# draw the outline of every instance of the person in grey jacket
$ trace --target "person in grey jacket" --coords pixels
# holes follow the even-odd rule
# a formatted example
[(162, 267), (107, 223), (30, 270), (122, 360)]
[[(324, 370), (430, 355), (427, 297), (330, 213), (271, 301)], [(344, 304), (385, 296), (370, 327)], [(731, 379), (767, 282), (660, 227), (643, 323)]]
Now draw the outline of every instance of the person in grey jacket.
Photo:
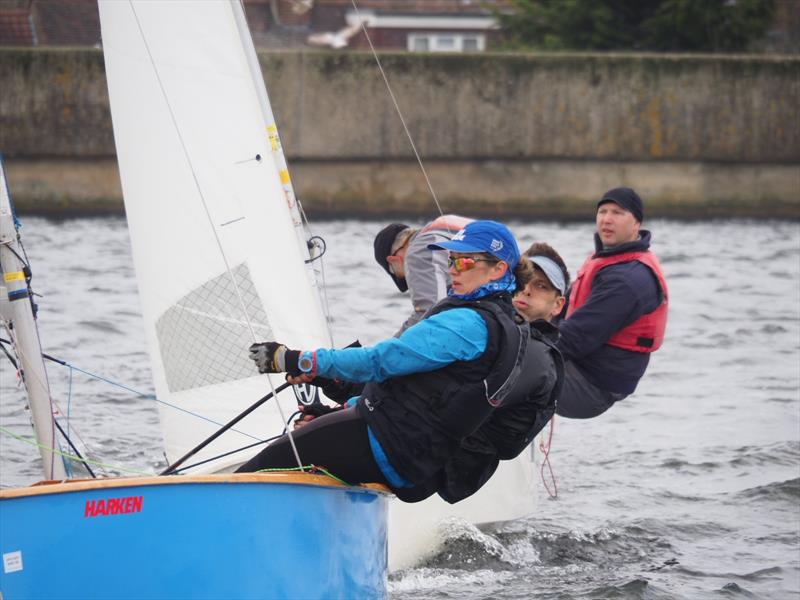
[(389, 275), (401, 292), (409, 291), (414, 310), (402, 325), (399, 334), (418, 322), (429, 309), (446, 296), (450, 285), (450, 277), (445, 253), (435, 251), (428, 248), (432, 244), (438, 244), (449, 241), (456, 233), (473, 220), (455, 215), (442, 215), (419, 229), (414, 229), (403, 223), (393, 223), (383, 228), (376, 236), (374, 242), (375, 259)]

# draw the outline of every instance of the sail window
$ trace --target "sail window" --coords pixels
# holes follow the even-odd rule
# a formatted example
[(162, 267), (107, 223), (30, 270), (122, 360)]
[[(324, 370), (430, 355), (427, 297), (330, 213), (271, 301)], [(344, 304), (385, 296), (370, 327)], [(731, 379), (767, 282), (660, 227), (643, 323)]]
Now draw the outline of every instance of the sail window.
[(226, 272), (208, 281), (182, 298), (162, 314), (156, 322), (156, 331), (167, 383), (171, 393), (250, 377), (255, 374), (246, 350), (253, 340), (248, 324), (248, 317), (257, 339), (275, 339), (271, 327), (246, 265), (242, 264), (231, 270), (244, 302), (245, 316), (230, 274)]

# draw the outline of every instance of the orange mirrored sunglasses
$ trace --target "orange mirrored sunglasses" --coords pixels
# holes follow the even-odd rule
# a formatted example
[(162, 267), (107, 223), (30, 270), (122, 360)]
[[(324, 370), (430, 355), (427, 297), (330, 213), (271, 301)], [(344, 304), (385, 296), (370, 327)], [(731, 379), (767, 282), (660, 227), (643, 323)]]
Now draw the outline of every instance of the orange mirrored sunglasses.
[(497, 260), (477, 258), (467, 257), (457, 257), (459, 258), (449, 257), (448, 260), (448, 267), (454, 269), (458, 272), (463, 272), (468, 271), (476, 267), (478, 262), (497, 263)]

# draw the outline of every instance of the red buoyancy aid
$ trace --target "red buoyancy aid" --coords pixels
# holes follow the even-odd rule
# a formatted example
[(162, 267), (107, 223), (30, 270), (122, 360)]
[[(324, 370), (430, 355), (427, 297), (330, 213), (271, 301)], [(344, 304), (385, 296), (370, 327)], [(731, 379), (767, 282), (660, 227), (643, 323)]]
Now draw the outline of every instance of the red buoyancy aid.
[(571, 290), (566, 318), (587, 302), (595, 275), (602, 269), (610, 265), (634, 261), (638, 261), (648, 267), (656, 277), (662, 293), (662, 302), (654, 312), (643, 315), (635, 321), (617, 332), (607, 341), (609, 345), (626, 350), (647, 353), (653, 352), (662, 346), (666, 327), (668, 306), (668, 289), (662, 269), (655, 255), (648, 251), (636, 251), (600, 257), (589, 256), (580, 269)]

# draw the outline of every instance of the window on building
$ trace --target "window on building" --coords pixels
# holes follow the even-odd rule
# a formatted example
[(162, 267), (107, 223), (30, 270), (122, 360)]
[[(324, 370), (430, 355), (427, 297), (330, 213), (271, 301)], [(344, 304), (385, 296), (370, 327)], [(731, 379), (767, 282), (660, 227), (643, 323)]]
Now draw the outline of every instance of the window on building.
[(424, 52), (429, 51), (429, 41), (428, 37), (424, 36), (409, 36), (409, 50), (417, 52)]
[(407, 47), (409, 51), (456, 52), (472, 52), (485, 50), (485, 35), (480, 34), (464, 33), (453, 34), (447, 33), (412, 33), (408, 35)]
[(465, 36), (462, 40), (462, 50), (466, 52), (473, 51), (479, 51), (483, 49), (479, 39), (475, 36)]

